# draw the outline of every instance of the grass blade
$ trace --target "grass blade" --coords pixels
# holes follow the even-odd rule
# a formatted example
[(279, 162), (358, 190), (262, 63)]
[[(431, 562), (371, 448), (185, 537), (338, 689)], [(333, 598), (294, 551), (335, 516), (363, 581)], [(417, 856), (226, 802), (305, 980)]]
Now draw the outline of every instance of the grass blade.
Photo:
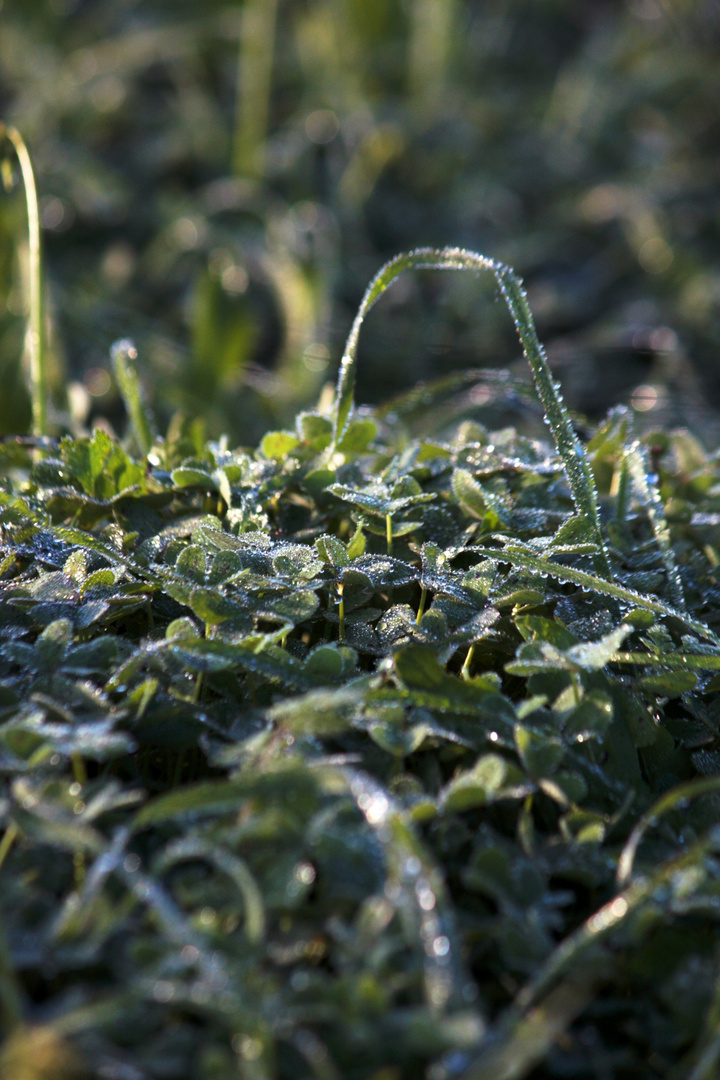
[(556, 563), (540, 555), (508, 546), (502, 549), (480, 548), (473, 549), (476, 554), (496, 562), (506, 562), (534, 573), (553, 577), (562, 582), (572, 583), (590, 591), (605, 595), (665, 617), (678, 620), (699, 636), (720, 647), (720, 638), (702, 622), (691, 618), (686, 613), (675, 610), (662, 602), (606, 580), (590, 573)]
[(235, 143), (233, 151), (233, 169), (236, 176), (258, 178), (264, 174), (264, 159), (268, 122), (277, 9), (277, 0), (246, 0), (242, 14), (241, 40), (238, 64), (238, 87), (236, 113)]
[(493, 273), (510, 311), (550, 427), (555, 445), (561, 457), (574, 502), (588, 526), (588, 538), (599, 547), (595, 558), (596, 570), (604, 579), (611, 580), (612, 575), (601, 529), (594, 481), (588, 460), (574, 431), (570, 417), (557, 385), (552, 377), (545, 353), (538, 339), (528, 301), (519, 279), (511, 268), (490, 258), (464, 249), (454, 248), (439, 249), (423, 248), (397, 256), (385, 265), (371, 282), (366, 291), (348, 337), (340, 370), (336, 397), (334, 439), (336, 444), (340, 441), (348, 423), (354, 402), (356, 357), (360, 330), (368, 312), (390, 285), (406, 270), (415, 269), (488, 270)]
[(46, 435), (47, 421), (46, 401), (47, 385), (44, 321), (42, 254), (38, 200), (33, 167), (27, 146), (21, 135), (14, 127), (0, 123), (0, 142), (7, 140), (13, 147), (19, 163), (23, 182), (27, 211), (29, 248), (29, 322), (28, 331), (33, 434), (39, 436)]

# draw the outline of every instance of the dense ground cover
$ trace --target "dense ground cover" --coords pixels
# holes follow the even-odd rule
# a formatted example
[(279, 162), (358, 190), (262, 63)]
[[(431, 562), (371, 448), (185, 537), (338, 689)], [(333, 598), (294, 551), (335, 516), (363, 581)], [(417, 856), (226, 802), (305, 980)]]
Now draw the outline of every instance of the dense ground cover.
[[(603, 2), (408, 0), (146, 0), (53, 0), (1, 5), (0, 115), (27, 136), (37, 168), (46, 275), (42, 288), (37, 237), (26, 247), (18, 133), (3, 127), (0, 212), (0, 1069), (1, 1080), (337, 1080), (498, 1080), (504, 1078), (711, 1080), (720, 1060), (719, 894), (720, 463), (679, 422), (717, 443), (717, 341), (718, 13), (713, 0)], [(388, 255), (419, 243), (456, 243), (492, 253), (519, 268), (563, 393), (592, 420), (570, 420), (543, 357), (523, 292), (508, 267), (460, 250), (416, 252), (391, 262), (372, 284), (350, 335), (335, 395), (329, 380), (366, 282)], [(492, 272), (500, 303), (478, 303), (477, 276), (427, 273), (428, 266)], [(364, 331), (362, 318), (389, 283), (408, 268)], [(495, 370), (518, 353), (513, 320), (529, 364)]]
[[(538, 344), (525, 298), (511, 270), (470, 253), (425, 251), (396, 259), (372, 283), (349, 340), (336, 393), (252, 450), (198, 439), (180, 424), (160, 439), (139, 404), (134, 348), (123, 341), (114, 350), (115, 371), (132, 421), (122, 446), (100, 429), (87, 436), (11, 438), (2, 443), (0, 601), (0, 1076), (31, 1078), (362, 1080), (549, 1078), (712, 1077), (718, 1060), (720, 832), (718, 548), (720, 463), (682, 430), (635, 438), (631, 412), (616, 407), (581, 446)], [(384, 409), (354, 407), (355, 356), (363, 315), (402, 270), (431, 266), (491, 270), (511, 311), (550, 427), (550, 441), (469, 421), (443, 426), (434, 412), (435, 389), (425, 386)], [(436, 431), (413, 436), (419, 412)]]

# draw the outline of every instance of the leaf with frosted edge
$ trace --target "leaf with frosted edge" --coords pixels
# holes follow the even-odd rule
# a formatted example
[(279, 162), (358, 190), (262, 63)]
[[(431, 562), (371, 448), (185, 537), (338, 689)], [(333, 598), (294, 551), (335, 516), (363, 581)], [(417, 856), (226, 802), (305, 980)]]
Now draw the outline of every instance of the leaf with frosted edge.
[(315, 546), (318, 554), (321, 560), (335, 569), (338, 569), (349, 565), (351, 560), (346, 548), (342, 542), (332, 535), (325, 535), (318, 538), (315, 542)]
[(520, 281), (510, 267), (480, 254), (457, 248), (436, 249), (424, 248), (398, 255), (384, 266), (368, 286), (347, 340), (338, 378), (335, 409), (334, 442), (336, 446), (340, 443), (349, 422), (354, 403), (356, 357), (360, 330), (368, 312), (393, 281), (408, 269), (423, 269), (488, 270), (493, 273), (511, 314), (526, 357), (529, 361), (536, 388), (544, 409), (556, 447), (561, 457), (576, 508), (587, 524), (588, 538), (599, 546), (595, 561), (597, 572), (608, 580), (613, 578), (601, 530), (595, 486), (590, 466), (575, 432), (558, 388), (552, 377), (544, 351), (538, 339), (529, 305)]
[(589, 671), (601, 670), (611, 659), (614, 654), (620, 647), (626, 638), (632, 631), (632, 627), (627, 624), (623, 624), (596, 642), (583, 642), (569, 648), (566, 653), (569, 660), (584, 670)]

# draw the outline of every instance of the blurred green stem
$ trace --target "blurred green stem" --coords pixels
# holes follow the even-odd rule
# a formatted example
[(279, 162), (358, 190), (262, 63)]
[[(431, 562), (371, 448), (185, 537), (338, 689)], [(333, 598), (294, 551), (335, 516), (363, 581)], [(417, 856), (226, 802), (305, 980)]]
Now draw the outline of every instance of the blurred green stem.
[(238, 73), (235, 134), (233, 153), (233, 170), (236, 176), (259, 178), (264, 174), (265, 143), (267, 134), (275, 33), (278, 0), (245, 0), (243, 10)]
[(34, 435), (41, 436), (46, 433), (46, 380), (42, 258), (39, 211), (34, 173), (28, 149), (20, 133), (13, 127), (0, 122), (0, 142), (7, 140), (13, 147), (19, 163), (24, 187), (27, 210), (29, 247), (29, 343), (33, 430)]
[(442, 101), (447, 77), (453, 33), (456, 0), (414, 0), (411, 10), (411, 24), (408, 59), (408, 89), (412, 103), (423, 114), (433, 113)]

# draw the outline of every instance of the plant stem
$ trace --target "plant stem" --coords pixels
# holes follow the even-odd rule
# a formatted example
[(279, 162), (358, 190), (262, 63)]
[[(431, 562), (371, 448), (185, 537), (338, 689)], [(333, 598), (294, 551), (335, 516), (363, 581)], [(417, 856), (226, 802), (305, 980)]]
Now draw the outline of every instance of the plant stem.
[(235, 137), (233, 152), (233, 170), (236, 176), (259, 178), (264, 174), (264, 152), (268, 123), (274, 43), (278, 0), (245, 0), (239, 53)]
[(411, 11), (411, 28), (408, 59), (408, 91), (415, 108), (426, 117), (430, 117), (437, 112), (439, 104), (447, 99), (444, 93), (453, 38), (455, 0), (414, 0)]
[(343, 584), (338, 582), (337, 589), (339, 596), (338, 614), (339, 616), (339, 641), (341, 644), (345, 642), (345, 610), (344, 605)]
[(29, 248), (29, 314), (28, 337), (30, 361), (30, 371), (33, 435), (45, 436), (47, 426), (46, 397), (47, 389), (43, 297), (42, 254), (39, 211), (36, 184), (30, 156), (23, 138), (14, 127), (0, 123), (0, 141), (5, 139), (12, 144), (19, 163), (24, 187), (27, 212)]
[(75, 782), (82, 787), (87, 783), (87, 773), (82, 756), (76, 751), (71, 754), (72, 769)]
[(427, 596), (427, 590), (425, 586), (421, 586), (421, 593), (419, 605), (416, 618), (416, 625), (420, 624), (422, 617), (424, 613)]
[(387, 554), (392, 556), (393, 542), (392, 519), (391, 514), (386, 514), (386, 534)]

